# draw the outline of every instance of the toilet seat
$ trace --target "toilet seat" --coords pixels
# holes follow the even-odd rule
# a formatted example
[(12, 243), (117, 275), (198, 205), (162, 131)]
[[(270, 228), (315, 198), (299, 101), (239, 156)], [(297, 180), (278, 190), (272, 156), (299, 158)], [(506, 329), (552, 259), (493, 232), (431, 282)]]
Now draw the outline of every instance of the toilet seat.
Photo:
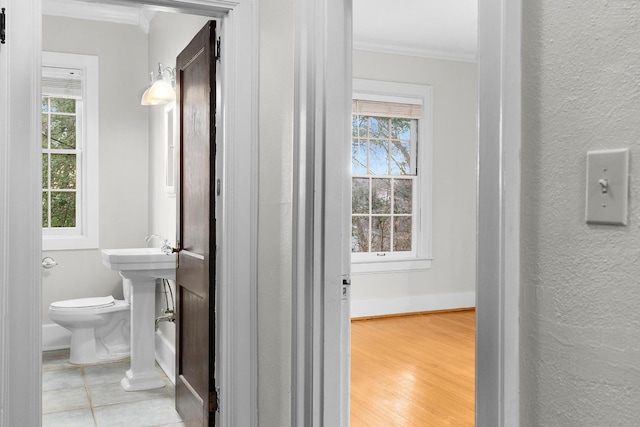
[(110, 307), (115, 305), (115, 300), (112, 295), (107, 297), (95, 297), (76, 299), (59, 301), (51, 303), (51, 307), (65, 309), (93, 309)]
[(105, 297), (86, 298), (53, 302), (50, 304), (49, 309), (50, 316), (55, 313), (66, 316), (91, 315), (103, 314), (113, 312), (128, 310), (130, 309), (130, 304), (128, 301), (115, 299), (111, 296)]

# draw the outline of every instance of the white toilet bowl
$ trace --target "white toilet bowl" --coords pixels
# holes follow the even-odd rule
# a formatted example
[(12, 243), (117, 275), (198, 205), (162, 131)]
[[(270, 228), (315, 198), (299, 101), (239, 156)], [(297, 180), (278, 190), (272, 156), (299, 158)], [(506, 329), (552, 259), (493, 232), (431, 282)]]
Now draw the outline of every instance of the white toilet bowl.
[(76, 364), (88, 364), (128, 357), (130, 353), (130, 303), (126, 300), (115, 300), (112, 296), (107, 297), (88, 298), (60, 301), (50, 304), (48, 313), (51, 320), (71, 331), (70, 362)]

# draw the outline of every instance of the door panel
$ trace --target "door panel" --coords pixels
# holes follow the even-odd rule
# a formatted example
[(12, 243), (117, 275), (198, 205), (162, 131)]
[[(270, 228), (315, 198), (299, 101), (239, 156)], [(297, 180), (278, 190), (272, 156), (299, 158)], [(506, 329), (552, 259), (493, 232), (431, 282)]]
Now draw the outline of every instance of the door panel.
[(180, 253), (180, 267), (182, 271), (180, 285), (201, 298), (205, 298), (208, 287), (204, 285), (207, 281), (205, 274), (206, 269), (204, 265), (205, 261), (203, 257), (188, 252), (183, 249)]
[(176, 407), (186, 426), (213, 426), (215, 422), (214, 412), (216, 408), (214, 368), (215, 342), (215, 249), (216, 245), (215, 200), (211, 192), (215, 178), (215, 71), (216, 61), (213, 54), (215, 35), (215, 21), (210, 21), (177, 57), (177, 105), (180, 124), (180, 159), (178, 225), (179, 258), (176, 279), (177, 294), (176, 307), (177, 327), (176, 350)]

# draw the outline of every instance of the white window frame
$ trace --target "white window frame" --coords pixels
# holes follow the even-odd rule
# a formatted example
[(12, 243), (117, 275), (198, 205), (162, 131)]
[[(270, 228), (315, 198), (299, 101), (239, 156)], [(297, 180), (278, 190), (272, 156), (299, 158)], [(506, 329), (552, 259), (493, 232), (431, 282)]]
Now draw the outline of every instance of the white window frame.
[(61, 53), (55, 52), (42, 52), (42, 66), (82, 69), (83, 76), (82, 110), (78, 112), (78, 116), (82, 123), (78, 128), (80, 134), (77, 140), (77, 158), (78, 166), (81, 172), (77, 178), (76, 186), (79, 197), (76, 207), (79, 216), (78, 227), (71, 229), (52, 230), (43, 228), (43, 250), (63, 250), (94, 249), (99, 247), (99, 158), (98, 101), (99, 97), (98, 56)]
[(433, 143), (432, 92), (432, 86), (360, 79), (353, 79), (353, 99), (386, 102), (422, 105), (422, 115), (418, 120), (418, 136), (417, 161), (418, 171), (414, 189), (415, 205), (417, 209), (413, 216), (415, 223), (414, 250), (410, 253), (389, 253), (384, 257), (378, 257), (376, 253), (366, 254), (352, 253), (351, 270), (352, 274), (367, 274), (400, 271), (419, 270), (430, 269), (432, 259), (432, 147)]

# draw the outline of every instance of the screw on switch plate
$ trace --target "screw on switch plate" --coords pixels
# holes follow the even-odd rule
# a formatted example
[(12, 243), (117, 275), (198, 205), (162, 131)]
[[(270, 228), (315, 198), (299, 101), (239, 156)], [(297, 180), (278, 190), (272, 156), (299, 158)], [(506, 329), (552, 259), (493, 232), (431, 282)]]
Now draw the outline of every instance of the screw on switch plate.
[(628, 201), (628, 181), (629, 149), (618, 149), (615, 150), (591, 151), (587, 153), (586, 211), (586, 223), (618, 225), (627, 225)]

